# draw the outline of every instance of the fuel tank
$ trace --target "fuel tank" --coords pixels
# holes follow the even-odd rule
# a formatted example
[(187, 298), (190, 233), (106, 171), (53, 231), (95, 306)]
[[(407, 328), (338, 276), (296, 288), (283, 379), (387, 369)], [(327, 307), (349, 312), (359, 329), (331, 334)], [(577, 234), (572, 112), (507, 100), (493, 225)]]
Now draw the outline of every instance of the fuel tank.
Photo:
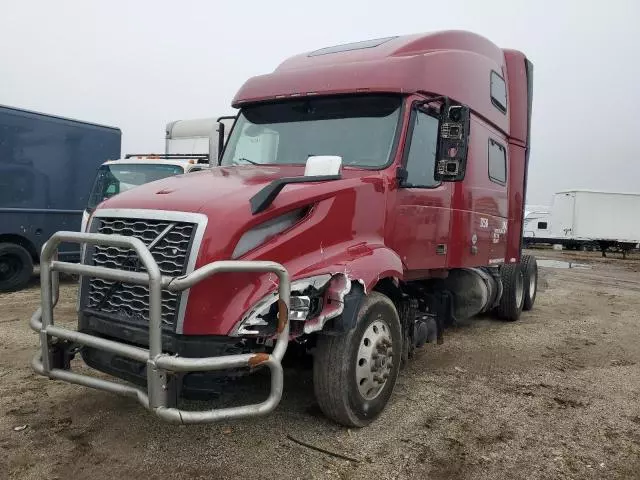
[(454, 296), (453, 313), (456, 320), (464, 320), (494, 308), (500, 300), (502, 293), (502, 286), (498, 269), (494, 268), (471, 268), (467, 269), (457, 269), (450, 271), (447, 277), (443, 279), (432, 279), (424, 282), (426, 288), (430, 291), (448, 291)]

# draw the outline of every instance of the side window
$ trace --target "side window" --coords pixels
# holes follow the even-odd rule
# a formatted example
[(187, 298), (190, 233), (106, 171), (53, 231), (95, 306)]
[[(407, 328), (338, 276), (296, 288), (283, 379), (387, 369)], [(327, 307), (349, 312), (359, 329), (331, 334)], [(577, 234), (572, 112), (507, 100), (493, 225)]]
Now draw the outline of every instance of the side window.
[(494, 106), (502, 112), (506, 114), (507, 108), (507, 96), (506, 85), (504, 79), (496, 72), (492, 70), (490, 80), (490, 90), (491, 100)]
[(547, 228), (547, 222), (538, 222), (537, 228), (543, 230), (543, 229), (546, 230)]
[(415, 115), (414, 122), (412, 129), (410, 142), (408, 146), (408, 153), (406, 156), (406, 165), (407, 175), (406, 186), (415, 187), (433, 187), (439, 184), (434, 178), (434, 173), (436, 157), (438, 132), (439, 120), (422, 112), (417, 111)]
[(506, 184), (506, 148), (492, 139), (489, 139), (488, 166), (488, 173), (491, 180), (502, 185)]

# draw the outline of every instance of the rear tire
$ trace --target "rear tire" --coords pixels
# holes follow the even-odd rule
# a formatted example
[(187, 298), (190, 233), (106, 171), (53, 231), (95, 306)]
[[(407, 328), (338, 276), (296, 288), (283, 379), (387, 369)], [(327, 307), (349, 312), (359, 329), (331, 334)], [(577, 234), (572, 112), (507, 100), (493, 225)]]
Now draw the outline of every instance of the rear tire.
[(33, 273), (33, 260), (29, 252), (20, 245), (11, 243), (0, 243), (0, 292), (5, 292), (19, 290), (27, 285)]
[(523, 270), (520, 264), (506, 264), (502, 266), (500, 273), (503, 286), (503, 293), (496, 311), (499, 318), (508, 321), (514, 321), (518, 320), (523, 308), (525, 292)]
[(523, 311), (530, 311), (533, 307), (537, 295), (538, 281), (538, 270), (536, 258), (529, 255), (523, 255), (522, 257), (521, 264), (524, 277), (524, 296)]
[(313, 372), (315, 396), (322, 411), (331, 420), (348, 427), (362, 427), (368, 425), (382, 412), (391, 396), (400, 368), (402, 348), (402, 336), (398, 313), (392, 301), (382, 293), (372, 292), (364, 299), (359, 311), (355, 328), (341, 336), (319, 335), (314, 360)]

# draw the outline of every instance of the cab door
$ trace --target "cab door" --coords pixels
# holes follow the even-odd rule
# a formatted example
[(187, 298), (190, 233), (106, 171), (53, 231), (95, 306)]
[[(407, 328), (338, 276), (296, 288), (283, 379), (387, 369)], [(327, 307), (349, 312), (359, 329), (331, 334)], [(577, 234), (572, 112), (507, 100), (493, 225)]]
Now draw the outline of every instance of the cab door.
[(421, 270), (444, 268), (447, 264), (448, 240), (450, 219), (451, 191), (450, 184), (435, 182), (434, 171), (438, 139), (439, 119), (414, 108), (411, 115), (406, 145), (404, 151), (403, 165), (407, 178), (399, 182), (394, 205), (389, 213), (392, 220), (392, 227), (387, 236), (389, 246), (399, 254), (407, 270), (407, 277), (411, 278), (412, 271), (418, 277)]

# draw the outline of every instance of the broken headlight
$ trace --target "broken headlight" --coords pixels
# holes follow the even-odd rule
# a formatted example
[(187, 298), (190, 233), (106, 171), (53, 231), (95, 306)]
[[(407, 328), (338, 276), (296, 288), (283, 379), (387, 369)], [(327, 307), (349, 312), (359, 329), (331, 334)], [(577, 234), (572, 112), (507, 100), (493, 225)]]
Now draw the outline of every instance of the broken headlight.
[[(291, 285), (289, 320), (302, 322), (319, 314), (322, 309), (323, 296), (324, 288), (331, 279), (331, 274), (324, 274), (294, 281)], [(231, 336), (262, 336), (274, 334), (277, 322), (277, 305), (278, 295), (276, 291), (264, 297), (251, 308), (232, 332)]]

